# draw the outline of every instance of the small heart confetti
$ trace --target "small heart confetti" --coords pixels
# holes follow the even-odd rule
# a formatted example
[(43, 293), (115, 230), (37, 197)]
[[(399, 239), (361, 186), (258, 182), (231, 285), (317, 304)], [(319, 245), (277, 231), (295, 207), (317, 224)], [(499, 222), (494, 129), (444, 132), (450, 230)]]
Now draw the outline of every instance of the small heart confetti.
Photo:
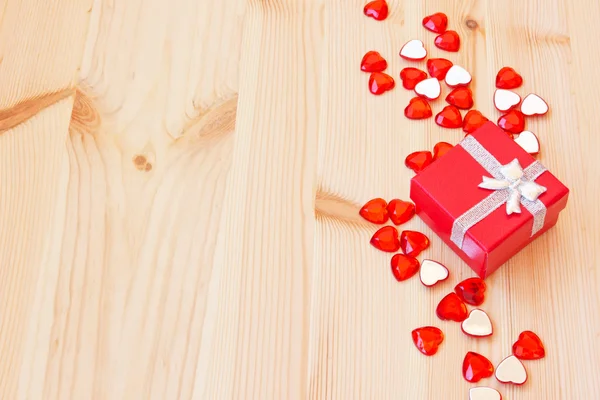
[(375, 0), (366, 4), (363, 11), (365, 15), (379, 21), (385, 20), (388, 15), (388, 3), (384, 0)]
[(458, 87), (453, 90), (447, 95), (446, 100), (450, 105), (453, 105), (460, 109), (470, 109), (474, 104), (473, 95), (471, 90), (467, 87)]
[(449, 30), (443, 33), (436, 37), (434, 43), (436, 47), (443, 50), (451, 52), (458, 52), (460, 45), (460, 38), (457, 32), (452, 30)]
[(427, 52), (422, 41), (414, 39), (407, 42), (402, 48), (400, 52), (400, 56), (408, 60), (417, 61), (422, 60), (427, 57)]
[(409, 221), (415, 214), (415, 205), (411, 202), (404, 201), (399, 199), (392, 199), (387, 206), (387, 211), (392, 222), (396, 225), (400, 225)]
[(414, 257), (403, 254), (395, 254), (391, 260), (391, 266), (392, 272), (397, 281), (404, 281), (410, 278), (416, 274), (419, 270), (420, 262)]
[(495, 389), (488, 387), (474, 387), (469, 389), (469, 400), (502, 400), (501, 394)]
[(427, 62), (427, 69), (431, 77), (433, 77), (439, 80), (444, 80), (448, 72), (453, 65), (452, 61), (442, 58), (430, 58)]
[(419, 69), (411, 67), (408, 67), (401, 70), (400, 75), (404, 89), (411, 90), (415, 89), (416, 85), (427, 78), (427, 74), (423, 71)]
[(431, 326), (427, 326), (412, 330), (412, 338), (415, 345), (419, 351), (423, 354), (427, 356), (431, 356), (437, 353), (439, 346), (444, 340), (444, 334), (439, 328)]
[(429, 247), (430, 242), (427, 236), (420, 232), (406, 230), (401, 232), (400, 239), (400, 246), (404, 254), (415, 257), (419, 255), (421, 252)]
[(469, 382), (475, 383), (485, 378), (491, 377), (493, 374), (494, 368), (492, 363), (485, 357), (480, 354), (473, 352), (468, 352), (465, 356), (463, 363), (462, 370), (464, 379)]
[(521, 97), (516, 93), (509, 90), (501, 89), (497, 89), (494, 94), (494, 104), (496, 108), (500, 111), (507, 111), (513, 108), (521, 102)]
[(513, 344), (512, 349), (514, 355), (518, 358), (524, 360), (535, 360), (540, 359), (545, 357), (545, 349), (543, 344), (541, 340), (534, 332), (530, 331), (523, 331), (519, 336), (518, 340)]
[(435, 78), (430, 78), (422, 81), (418, 83), (415, 87), (415, 93), (426, 98), (430, 100), (435, 100), (440, 96), (441, 92), (441, 87), (439, 81)]
[(472, 80), (472, 76), (467, 70), (460, 66), (453, 65), (448, 71), (445, 77), (445, 81), (448, 86), (452, 87), (461, 86), (465, 86), (469, 84)]
[(415, 97), (410, 100), (409, 105), (405, 108), (404, 113), (405, 116), (410, 119), (417, 120), (425, 119), (430, 117), (433, 115), (430, 104), (424, 99), (419, 97)]
[(435, 161), (444, 155), (454, 147), (452, 144), (445, 142), (438, 142), (434, 147), (433, 157), (433, 161)]
[(443, 281), (447, 279), (449, 275), (449, 271), (445, 266), (438, 262), (431, 260), (425, 260), (421, 263), (420, 274), (420, 279), (422, 283), (426, 286), (431, 287), (435, 285), (439, 282)]
[(477, 309), (473, 309), (470, 313), (468, 318), (463, 321), (461, 325), (461, 328), (465, 334), (476, 337), (484, 337), (492, 335), (493, 329), (491, 321), (488, 315), (483, 310)]
[(425, 168), (432, 163), (433, 159), (432, 153), (429, 151), (418, 151), (410, 154), (406, 157), (405, 161), (405, 165), (416, 173), (421, 172)]
[(387, 208), (388, 204), (384, 199), (376, 198), (369, 201), (360, 209), (359, 214), (366, 220), (375, 224), (384, 224), (388, 219), (388, 212)]
[(523, 113), (516, 110), (512, 110), (507, 113), (501, 116), (498, 120), (498, 126), (508, 133), (515, 134), (521, 133), (525, 128), (525, 118)]
[(497, 380), (503, 383), (511, 383), (517, 385), (521, 385), (525, 383), (527, 379), (527, 374), (526, 370), (524, 366), (518, 358), (513, 355), (506, 357), (497, 367), (495, 375)]
[(448, 24), (448, 17), (443, 13), (439, 12), (425, 17), (422, 22), (422, 25), (428, 30), (435, 33), (443, 33), (446, 31)]
[(451, 320), (457, 322), (462, 322), (467, 318), (468, 314), (467, 308), (464, 302), (460, 299), (456, 293), (450, 293), (441, 300), (436, 309), (436, 313), (438, 317), (442, 320)]
[(375, 51), (368, 51), (363, 57), (361, 64), (361, 71), (368, 72), (380, 72), (384, 71), (387, 67), (387, 61), (381, 56), (379, 52)]
[(485, 297), (485, 292), (487, 288), (486, 283), (482, 279), (477, 277), (473, 277), (464, 280), (455, 286), (454, 290), (459, 297), (461, 299), (468, 304), (476, 306), (483, 304)]
[(533, 133), (529, 131), (522, 131), (519, 135), (515, 140), (515, 142), (530, 154), (534, 155), (539, 153), (540, 149), (540, 145), (537, 136)]
[(372, 237), (370, 242), (373, 246), (379, 250), (386, 252), (397, 252), (400, 248), (400, 242), (397, 229), (392, 226), (385, 226), (377, 231)]
[(395, 86), (395, 82), (393, 78), (389, 75), (382, 72), (375, 72), (370, 75), (369, 82), (369, 89), (372, 93), (376, 95), (380, 95), (387, 91), (392, 90)]
[(538, 115), (542, 115), (546, 114), (549, 110), (548, 104), (540, 97), (537, 95), (532, 93), (527, 95), (523, 101), (521, 105), (521, 111), (524, 115), (529, 116)]
[(435, 120), (436, 124), (442, 127), (451, 129), (455, 128), (459, 128), (463, 126), (462, 116), (458, 108), (452, 105), (450, 105), (445, 107), (441, 112), (436, 115)]
[(503, 67), (498, 73), (496, 77), (496, 87), (500, 89), (514, 89), (519, 87), (522, 85), (523, 81), (522, 77), (511, 67)]
[(479, 128), (489, 121), (489, 119), (482, 115), (482, 113), (476, 110), (470, 110), (465, 116), (463, 120), (463, 131), (469, 134), (475, 132)]

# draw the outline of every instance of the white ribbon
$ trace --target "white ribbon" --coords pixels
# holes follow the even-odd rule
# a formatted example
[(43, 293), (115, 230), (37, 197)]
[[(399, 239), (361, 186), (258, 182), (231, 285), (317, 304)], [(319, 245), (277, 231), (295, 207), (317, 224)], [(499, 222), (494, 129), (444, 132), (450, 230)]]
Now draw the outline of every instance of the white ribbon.
[(541, 194), (545, 192), (546, 188), (534, 182), (540, 175), (547, 171), (542, 164), (536, 161), (523, 170), (517, 159), (506, 165), (503, 165), (473, 137), (469, 135), (459, 143), (493, 178), (483, 176), (482, 182), (478, 186), (494, 192), (457, 218), (453, 224), (451, 235), (451, 241), (461, 249), (466, 231), (482, 220), (506, 202), (506, 211), (508, 215), (521, 212), (521, 204), (532, 214), (534, 218), (531, 237), (543, 227), (547, 210), (545, 206), (538, 198)]

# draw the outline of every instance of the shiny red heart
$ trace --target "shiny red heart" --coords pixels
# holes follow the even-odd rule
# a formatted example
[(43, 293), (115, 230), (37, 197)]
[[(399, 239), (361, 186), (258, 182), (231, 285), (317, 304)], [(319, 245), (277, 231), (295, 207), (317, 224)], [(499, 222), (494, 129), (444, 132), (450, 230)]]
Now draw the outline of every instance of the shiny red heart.
[(445, 142), (439, 142), (434, 146), (433, 157), (433, 161), (434, 161), (438, 159), (444, 155), (450, 150), (454, 147), (452, 144)]
[(372, 237), (370, 242), (373, 246), (379, 250), (386, 252), (397, 252), (400, 248), (400, 241), (398, 236), (398, 232), (396, 228), (392, 226), (385, 226), (378, 230)]
[(387, 206), (387, 211), (392, 222), (396, 225), (400, 225), (409, 221), (415, 214), (415, 205), (411, 202), (405, 201), (398, 199), (392, 199)]
[(478, 306), (484, 302), (485, 298), (485, 293), (487, 286), (485, 282), (480, 278), (474, 277), (472, 278), (468, 278), (462, 281), (456, 285), (454, 289), (457, 295), (465, 302), (471, 305)]
[(439, 328), (431, 326), (427, 326), (412, 330), (412, 338), (415, 345), (419, 351), (423, 354), (427, 356), (431, 356), (437, 353), (439, 346), (444, 340), (444, 334)]
[(403, 254), (395, 254), (391, 260), (391, 266), (392, 272), (397, 281), (403, 281), (408, 279), (416, 274), (419, 270), (420, 264), (418, 260), (414, 257)]
[(366, 220), (375, 224), (384, 224), (389, 219), (387, 207), (388, 205), (384, 199), (376, 198), (369, 201), (360, 209), (359, 214)]
[(523, 81), (521, 75), (516, 72), (513, 68), (509, 67), (503, 67), (498, 73), (496, 77), (496, 87), (502, 89), (512, 89), (517, 88), (522, 85)]
[(468, 313), (467, 308), (464, 302), (460, 299), (456, 293), (452, 292), (447, 295), (441, 300), (436, 309), (436, 313), (438, 317), (443, 320), (450, 320), (458, 322), (462, 322), (468, 317)]
[(410, 119), (417, 120), (425, 119), (433, 116), (431, 107), (428, 102), (424, 99), (420, 97), (415, 97), (410, 100), (409, 105), (405, 108), (404, 113), (405, 116)]
[(530, 331), (523, 331), (519, 336), (518, 340), (513, 344), (512, 349), (514, 355), (518, 358), (524, 360), (533, 360), (540, 359), (545, 357), (545, 349), (543, 344), (541, 340), (534, 332)]
[(409, 90), (413, 90), (417, 84), (427, 78), (427, 74), (423, 71), (419, 69), (411, 67), (408, 67), (401, 70), (400, 75), (404, 88)]
[(498, 126), (508, 133), (513, 134), (517, 134), (522, 132), (525, 128), (525, 117), (523, 113), (517, 110), (512, 110), (507, 113), (501, 116), (498, 120)]
[(374, 72), (370, 74), (369, 83), (369, 88), (370, 92), (376, 95), (380, 95), (387, 91), (392, 90), (395, 86), (395, 82), (393, 78), (389, 75), (385, 73), (381, 72)]
[(457, 52), (460, 47), (460, 38), (457, 32), (452, 30), (449, 30), (441, 34), (436, 37), (434, 42), (436, 47), (446, 51), (453, 52)]
[(465, 116), (463, 122), (463, 131), (468, 134), (472, 133), (489, 121), (489, 119), (482, 115), (482, 113), (476, 110), (470, 110)]
[(436, 124), (442, 127), (449, 128), (458, 128), (462, 127), (463, 123), (461, 114), (458, 108), (452, 105), (450, 105), (445, 107), (441, 112), (436, 115), (435, 120)]
[(429, 151), (417, 151), (419, 152), (414, 152), (408, 155), (405, 159), (405, 165), (416, 173), (420, 172), (425, 168), (432, 163), (433, 159), (432, 153)]
[(429, 247), (430, 242), (427, 236), (420, 232), (406, 230), (401, 232), (400, 238), (401, 248), (404, 254), (414, 257), (418, 256), (421, 252)]
[(384, 71), (387, 67), (387, 61), (381, 56), (379, 52), (375, 51), (368, 51), (363, 57), (361, 63), (361, 70), (365, 72), (380, 72)]
[(460, 109), (470, 109), (474, 103), (472, 90), (467, 87), (458, 87), (453, 90), (447, 95), (446, 100), (449, 104), (453, 105)]
[(379, 21), (386, 19), (389, 11), (387, 2), (384, 0), (376, 0), (370, 2), (366, 4), (363, 11), (366, 16), (371, 17)]
[(479, 381), (482, 379), (490, 377), (493, 375), (494, 368), (492, 363), (485, 357), (477, 353), (473, 352), (468, 352), (465, 356), (463, 363), (462, 370), (464, 379), (470, 382), (474, 383)]
[(441, 13), (436, 13), (425, 17), (422, 22), (423, 26), (428, 30), (437, 33), (443, 33), (446, 31), (448, 24), (448, 18), (445, 14), (440, 12)]
[(444, 80), (447, 73), (453, 65), (452, 61), (442, 58), (430, 58), (427, 62), (427, 68), (430, 76), (435, 78), (439, 80)]

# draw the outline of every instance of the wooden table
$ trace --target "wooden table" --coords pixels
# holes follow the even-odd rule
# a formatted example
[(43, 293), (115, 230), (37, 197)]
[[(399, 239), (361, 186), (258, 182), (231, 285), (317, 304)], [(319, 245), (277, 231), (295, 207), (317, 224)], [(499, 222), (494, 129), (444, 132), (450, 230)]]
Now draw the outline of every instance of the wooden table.
[[(498, 388), (507, 400), (600, 400), (600, 227), (598, 140), (600, 5), (596, 0), (447, 0), (391, 1), (389, 19), (380, 23), (362, 16), (363, 0), (176, 0), (169, 2), (158, 0), (3, 0), (0, 15), (0, 399), (376, 399), (466, 399), (470, 385), (461, 378), (461, 361), (469, 349), (500, 362), (521, 330), (532, 329), (544, 339), (548, 354), (544, 360), (526, 363), (530, 380), (522, 387), (504, 386), (492, 379), (480, 382)], [(474, 275), (417, 217), (405, 226), (431, 235), (434, 243), (424, 256), (445, 262), (451, 270), (451, 280), (429, 291), (415, 278), (399, 285), (389, 273), (389, 256), (376, 251), (367, 244), (375, 228), (357, 217), (358, 206), (373, 197), (408, 199), (410, 171), (402, 165), (406, 153), (430, 148), (439, 140), (458, 142), (463, 133), (405, 119), (402, 111), (412, 94), (400, 87), (380, 98), (370, 95), (358, 62), (367, 50), (377, 49), (388, 59), (395, 78), (406, 64), (397, 55), (404, 41), (422, 38), (433, 56), (445, 56), (473, 71), (476, 108), (495, 120), (491, 99), (496, 71), (507, 64), (519, 70), (526, 80), (520, 94), (535, 92), (549, 100), (551, 114), (527, 122), (543, 143), (539, 159), (571, 188), (571, 198), (557, 226), (488, 278), (489, 291), (485, 305), (497, 329), (491, 339), (466, 339), (456, 323), (438, 321), (433, 312), (437, 302), (458, 280)], [(443, 53), (432, 46), (434, 36), (420, 26), (422, 16), (443, 10), (463, 39), (460, 54)], [(436, 357), (424, 357), (412, 346), (411, 329), (430, 323), (443, 328), (447, 337)]]

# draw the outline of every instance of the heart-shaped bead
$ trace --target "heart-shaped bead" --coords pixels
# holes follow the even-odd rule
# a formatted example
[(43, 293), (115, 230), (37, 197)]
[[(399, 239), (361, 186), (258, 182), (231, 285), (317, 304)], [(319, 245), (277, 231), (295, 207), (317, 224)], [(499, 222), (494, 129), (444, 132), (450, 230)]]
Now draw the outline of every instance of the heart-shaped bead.
[(534, 332), (530, 331), (523, 331), (519, 336), (518, 340), (513, 344), (512, 349), (513, 355), (520, 359), (527, 360), (533, 360), (540, 359), (545, 357), (545, 349), (543, 344), (541, 340)]
[(410, 154), (405, 158), (405, 165), (416, 173), (420, 172), (433, 162), (433, 157), (431, 151), (418, 151)]
[(454, 106), (460, 109), (470, 109), (474, 103), (472, 90), (467, 87), (458, 87), (454, 89), (447, 95), (446, 100), (449, 104)]
[(525, 128), (525, 117), (523, 113), (517, 110), (512, 110), (507, 113), (501, 116), (498, 120), (498, 126), (508, 133), (515, 134), (521, 133)]
[(394, 199), (389, 202), (387, 209), (390, 218), (395, 225), (400, 225), (409, 221), (415, 214), (415, 205), (411, 202), (405, 201), (398, 199)]
[(435, 120), (436, 124), (442, 127), (447, 128), (458, 128), (462, 127), (463, 123), (461, 114), (459, 109), (452, 105), (444, 107), (442, 111), (436, 115)]
[(445, 142), (438, 142), (434, 147), (433, 157), (433, 161), (435, 161), (444, 155), (454, 147), (452, 144)]
[(369, 201), (360, 209), (359, 214), (366, 220), (375, 224), (384, 224), (388, 219), (388, 212), (387, 208), (388, 204), (384, 199), (376, 198)]
[(512, 91), (503, 89), (497, 89), (494, 94), (494, 104), (496, 108), (500, 111), (507, 111), (513, 108), (521, 102), (521, 97), (516, 93)]
[(440, 96), (441, 92), (441, 87), (439, 81), (435, 78), (430, 78), (422, 81), (418, 83), (415, 87), (415, 93), (430, 100), (435, 100)]
[(460, 38), (457, 32), (452, 30), (449, 30), (441, 34), (436, 37), (434, 42), (436, 47), (443, 50), (451, 52), (457, 52), (460, 47)]
[(415, 120), (419, 120), (428, 118), (432, 116), (432, 112), (431, 107), (428, 102), (424, 98), (416, 97), (411, 99), (408, 106), (404, 109), (404, 114), (407, 118)]
[(430, 58), (427, 62), (427, 69), (431, 77), (433, 77), (439, 80), (444, 80), (448, 72), (453, 65), (452, 61), (442, 58)]
[(523, 81), (522, 77), (511, 67), (503, 67), (498, 73), (496, 77), (496, 87), (502, 89), (513, 89), (517, 88), (522, 85)]
[(384, 0), (375, 0), (366, 4), (363, 11), (365, 15), (379, 21), (386, 19), (389, 11), (387, 2)]
[(489, 121), (489, 119), (482, 115), (482, 113), (477, 110), (470, 110), (465, 116), (463, 120), (463, 131), (470, 135), (472, 133)]
[(422, 41), (420, 40), (414, 39), (409, 41), (401, 48), (400, 55), (401, 57), (406, 59), (415, 61), (422, 60), (427, 56), (427, 52)]
[(485, 311), (478, 309), (473, 309), (469, 314), (468, 318), (464, 320), (461, 324), (461, 328), (464, 333), (471, 336), (478, 337), (484, 337), (492, 335), (493, 329), (491, 321), (489, 317)]
[(468, 278), (462, 281), (456, 285), (454, 289), (456, 294), (465, 302), (471, 305), (479, 306), (484, 303), (485, 297), (485, 293), (487, 286), (485, 282), (480, 278), (474, 277), (472, 278)]
[(527, 379), (527, 372), (524, 366), (520, 360), (512, 354), (506, 358), (497, 366), (495, 376), (498, 381), (504, 383), (511, 383), (517, 385), (521, 385), (525, 383)]
[(517, 144), (530, 154), (534, 155), (539, 153), (540, 149), (540, 145), (537, 136), (533, 133), (529, 131), (522, 131), (516, 139), (514, 139)]
[(460, 299), (456, 293), (449, 293), (441, 300), (436, 309), (436, 314), (440, 319), (445, 320), (451, 320), (457, 322), (462, 322), (467, 318), (468, 314), (467, 308), (464, 302)]
[(421, 263), (421, 267), (419, 273), (421, 282), (426, 286), (431, 287), (435, 285), (439, 282), (446, 280), (449, 276), (449, 272), (447, 268), (442, 264), (438, 262), (431, 260), (425, 260)]
[(432, 32), (440, 34), (445, 32), (447, 28), (448, 24), (448, 18), (446, 14), (440, 12), (425, 17), (422, 22), (422, 25), (428, 30)]
[(401, 232), (400, 239), (400, 245), (402, 250), (404, 254), (414, 257), (418, 256), (421, 252), (429, 247), (430, 242), (427, 236), (420, 232), (406, 230)]
[(423, 71), (417, 68), (408, 67), (403, 69), (402, 69), (400, 73), (400, 77), (402, 81), (403, 87), (408, 90), (413, 90), (417, 84), (427, 78), (427, 74)]
[(412, 338), (415, 345), (419, 351), (423, 354), (427, 356), (431, 356), (437, 353), (439, 346), (444, 340), (444, 334), (439, 328), (431, 326), (427, 326), (419, 328), (412, 330)]
[(462, 67), (457, 65), (453, 65), (448, 71), (445, 77), (445, 81), (448, 86), (452, 87), (461, 86), (465, 86), (469, 84), (472, 80), (472, 76), (467, 70)]
[(419, 270), (420, 262), (414, 257), (403, 254), (395, 254), (391, 260), (391, 266), (392, 272), (394, 276), (397, 281), (404, 281), (410, 278), (416, 274)]
[(386, 252), (397, 252), (400, 248), (400, 242), (397, 229), (392, 226), (386, 226), (379, 229), (372, 237), (370, 242), (373, 246), (379, 250)]
[(485, 357), (480, 354), (473, 352), (468, 352), (465, 356), (462, 368), (463, 376), (466, 381), (474, 383), (479, 381), (482, 379), (490, 377), (493, 375), (494, 368), (492, 363)]
[(368, 51), (363, 57), (361, 63), (361, 71), (368, 72), (380, 72), (384, 71), (387, 67), (387, 61), (381, 56), (379, 52), (375, 51)]
[(529, 116), (538, 115), (542, 115), (546, 114), (549, 110), (549, 106), (542, 98), (535, 94), (531, 93), (532, 94), (527, 95), (523, 101), (521, 105), (521, 111), (524, 115)]
[(385, 73), (381, 72), (375, 72), (371, 74), (369, 80), (369, 88), (370, 92), (376, 95), (380, 95), (387, 91), (392, 90), (395, 86), (395, 82), (393, 78), (389, 75)]
[(501, 394), (495, 389), (488, 387), (474, 387), (469, 389), (469, 400), (502, 400)]

